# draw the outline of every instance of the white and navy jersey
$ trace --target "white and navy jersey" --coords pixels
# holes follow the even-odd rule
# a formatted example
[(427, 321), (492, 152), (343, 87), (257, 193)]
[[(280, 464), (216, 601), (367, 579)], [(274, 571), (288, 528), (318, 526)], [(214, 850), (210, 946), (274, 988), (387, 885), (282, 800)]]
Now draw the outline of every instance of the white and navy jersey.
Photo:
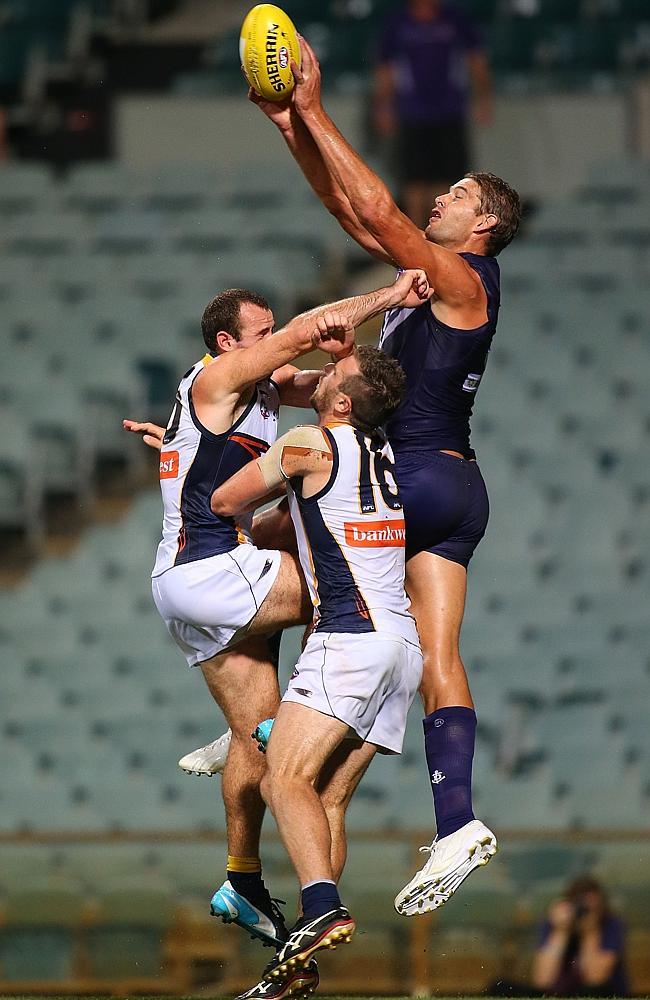
[(417, 635), (404, 588), (405, 560), (405, 527), (402, 505), (394, 475), (392, 450), (384, 438), (373, 439), (346, 423), (321, 428), (332, 450), (333, 464), (329, 481), (317, 494), (304, 499), (298, 481), (290, 480), (288, 490), (289, 504), (298, 542), (299, 556), (315, 609), (315, 631), (359, 633), (386, 631), (417, 642)]
[(378, 345), (390, 356), (398, 360), (406, 375), (407, 386), (403, 401), (387, 423), (386, 432), (396, 454), (449, 449), (457, 451), (467, 458), (475, 458), (470, 441), (470, 420), (477, 391), (486, 367), (489, 350), (496, 330), (500, 300), (500, 273), (496, 258), (463, 252), (459, 254), (480, 277), (487, 295), (487, 322), (476, 329), (466, 330), (449, 327), (436, 318), (429, 303), (413, 308), (397, 308), (386, 312)]
[(208, 363), (218, 364), (219, 360), (207, 355), (184, 375), (177, 390), (175, 404), (164, 436), (160, 459), (160, 479), (164, 510), (162, 539), (159, 545), (152, 576), (157, 577), (173, 566), (206, 558), (232, 550), (239, 544), (250, 542), (251, 515), (245, 515), (236, 522), (233, 518), (217, 516), (209, 509), (212, 492), (245, 465), (262, 455), (276, 439), (279, 402), (278, 388), (270, 378), (257, 383), (250, 402), (229, 430), (220, 434), (215, 434), (203, 426), (197, 416), (192, 399), (192, 387), (196, 378)]

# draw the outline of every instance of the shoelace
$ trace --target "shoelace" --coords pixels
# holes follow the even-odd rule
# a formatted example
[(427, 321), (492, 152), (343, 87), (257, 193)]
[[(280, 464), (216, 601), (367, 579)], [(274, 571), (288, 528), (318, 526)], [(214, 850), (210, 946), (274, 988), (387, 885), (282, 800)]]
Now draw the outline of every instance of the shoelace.
[(437, 846), (438, 838), (436, 837), (433, 842), (429, 845), (420, 846), (419, 851), (421, 853), (427, 853), (432, 854)]

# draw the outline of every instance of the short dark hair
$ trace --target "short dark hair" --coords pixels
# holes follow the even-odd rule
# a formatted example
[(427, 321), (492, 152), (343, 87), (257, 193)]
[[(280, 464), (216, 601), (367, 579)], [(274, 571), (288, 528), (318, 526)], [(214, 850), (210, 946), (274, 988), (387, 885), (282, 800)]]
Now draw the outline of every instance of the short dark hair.
[(514, 238), (518, 230), (522, 212), (520, 196), (507, 182), (492, 173), (484, 172), (470, 172), (466, 176), (476, 182), (481, 190), (479, 213), (491, 213), (497, 216), (499, 221), (490, 232), (486, 249), (488, 255), (496, 257)]
[(406, 376), (398, 361), (389, 357), (383, 351), (368, 345), (357, 345), (353, 350), (360, 370), (360, 374), (350, 374), (342, 379), (339, 390), (349, 396), (352, 404), (351, 423), (365, 433), (370, 434), (383, 424), (399, 405), (403, 397), (406, 385)]
[(226, 330), (235, 340), (239, 340), (241, 335), (240, 320), (241, 303), (250, 303), (263, 309), (271, 309), (266, 299), (258, 293), (246, 289), (232, 288), (221, 292), (212, 299), (205, 308), (201, 320), (201, 327), (204, 341), (208, 350), (213, 354), (217, 353), (216, 337), (218, 332)]

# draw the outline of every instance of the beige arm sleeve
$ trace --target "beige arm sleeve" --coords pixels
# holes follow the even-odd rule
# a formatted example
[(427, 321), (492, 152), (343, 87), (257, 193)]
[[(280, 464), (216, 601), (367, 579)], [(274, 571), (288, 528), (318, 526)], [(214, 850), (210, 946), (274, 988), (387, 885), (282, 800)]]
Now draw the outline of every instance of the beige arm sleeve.
[(283, 467), (283, 460), (286, 450), (290, 449), (292, 453), (301, 452), (307, 454), (315, 451), (330, 454), (331, 450), (329, 443), (322, 429), (315, 425), (298, 425), (290, 430), (273, 444), (264, 455), (257, 460), (260, 471), (269, 490), (273, 489), (282, 484), (289, 478)]

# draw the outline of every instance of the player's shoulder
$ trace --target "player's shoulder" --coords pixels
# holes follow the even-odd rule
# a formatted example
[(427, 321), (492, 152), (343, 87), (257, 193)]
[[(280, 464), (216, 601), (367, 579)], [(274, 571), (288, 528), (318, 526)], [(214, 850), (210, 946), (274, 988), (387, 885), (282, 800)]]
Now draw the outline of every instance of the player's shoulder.
[(498, 290), (500, 283), (500, 267), (496, 257), (488, 255), (482, 255), (470, 253), (461, 253), (460, 255), (468, 266), (480, 280), (484, 287), (488, 285), (490, 290)]
[(331, 447), (330, 440), (323, 428), (314, 424), (300, 424), (293, 427), (282, 436), (281, 441), (284, 446), (309, 451), (331, 452)]

